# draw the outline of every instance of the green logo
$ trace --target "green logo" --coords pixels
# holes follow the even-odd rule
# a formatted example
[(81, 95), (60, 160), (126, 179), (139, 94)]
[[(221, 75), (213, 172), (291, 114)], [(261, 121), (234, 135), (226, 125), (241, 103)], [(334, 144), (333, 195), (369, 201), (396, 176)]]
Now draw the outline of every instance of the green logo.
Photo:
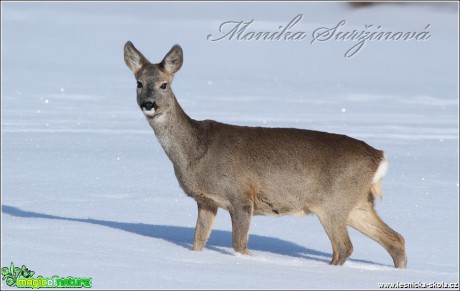
[(88, 277), (81, 278), (72, 276), (64, 277), (55, 276), (49, 277), (38, 276), (35, 278), (33, 277), (35, 272), (30, 270), (23, 264), (21, 268), (15, 267), (13, 263), (11, 263), (10, 267), (3, 267), (1, 271), (2, 271), (2, 280), (5, 281), (7, 285), (11, 287), (40, 289), (39, 288), (92, 288), (92, 278)]

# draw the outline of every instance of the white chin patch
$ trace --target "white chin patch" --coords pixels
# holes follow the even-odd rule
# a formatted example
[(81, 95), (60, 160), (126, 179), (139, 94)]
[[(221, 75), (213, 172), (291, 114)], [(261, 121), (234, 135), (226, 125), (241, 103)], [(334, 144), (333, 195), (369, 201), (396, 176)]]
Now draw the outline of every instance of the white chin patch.
[(155, 112), (155, 109), (152, 108), (151, 110), (147, 110), (144, 108), (142, 108), (143, 113), (147, 116), (151, 116), (150, 117), (154, 116)]

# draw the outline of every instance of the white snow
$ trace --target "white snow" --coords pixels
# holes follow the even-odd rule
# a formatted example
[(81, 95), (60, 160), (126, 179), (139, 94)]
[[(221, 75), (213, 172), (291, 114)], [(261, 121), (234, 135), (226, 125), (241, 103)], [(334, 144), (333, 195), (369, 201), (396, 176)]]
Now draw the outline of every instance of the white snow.
[[(378, 283), (458, 282), (459, 201), (458, 162), (458, 6), (452, 3), (381, 4), (355, 9), (345, 3), (294, 3), (78, 2), (2, 2), (2, 207), (1, 266), (23, 265), (43, 276), (92, 277), (93, 288), (166, 288), (249, 289), (321, 288), (378, 289)], [(391, 166), (382, 183), (384, 199), (376, 202), (377, 211), (385, 222), (406, 238), (408, 270), (393, 269), (391, 258), (380, 245), (350, 228), (354, 251), (343, 267), (328, 266), (332, 252), (329, 240), (316, 217), (253, 217), (248, 246), (254, 256), (235, 255), (231, 245), (231, 225), (228, 213), (220, 209), (210, 240), (202, 252), (191, 252), (197, 209), (194, 200), (184, 195), (176, 180), (172, 166), (136, 103), (136, 79), (123, 62), (123, 46), (129, 39), (151, 62), (159, 62), (176, 42), (184, 49), (184, 63), (172, 86), (179, 102), (190, 116), (196, 119), (213, 119), (233, 124), (274, 127), (294, 127), (340, 133), (360, 139), (385, 152)], [(346, 19), (345, 30), (364, 30), (366, 25), (382, 26), (381, 31), (423, 31), (429, 23), (430, 40), (422, 41), (370, 41), (351, 59), (343, 55), (357, 42), (333, 40), (310, 42), (315, 28), (335, 26)], [(294, 29), (307, 32), (305, 41), (207, 40), (208, 35), (219, 35), (219, 25), (226, 21), (254, 21), (253, 31), (275, 31), (299, 14), (304, 16)]]

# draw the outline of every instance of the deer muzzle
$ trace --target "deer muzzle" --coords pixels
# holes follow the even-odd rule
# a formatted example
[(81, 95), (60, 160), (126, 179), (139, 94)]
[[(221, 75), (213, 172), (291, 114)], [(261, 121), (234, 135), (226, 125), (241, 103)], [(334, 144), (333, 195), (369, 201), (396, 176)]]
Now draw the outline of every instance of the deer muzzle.
[(145, 101), (140, 106), (144, 114), (148, 116), (152, 116), (154, 115), (156, 110), (158, 107), (156, 103), (157, 102)]

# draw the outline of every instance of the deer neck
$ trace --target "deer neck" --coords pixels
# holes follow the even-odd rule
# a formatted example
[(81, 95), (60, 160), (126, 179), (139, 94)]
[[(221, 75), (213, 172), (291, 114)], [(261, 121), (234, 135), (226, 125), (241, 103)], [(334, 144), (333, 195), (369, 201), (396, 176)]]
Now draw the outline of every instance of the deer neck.
[(197, 152), (200, 148), (200, 143), (198, 139), (198, 134), (199, 126), (198, 122), (190, 118), (183, 110), (173, 95), (173, 101), (169, 110), (158, 116), (149, 120), (149, 122), (155, 133), (159, 142), (167, 155), (174, 165), (180, 169), (183, 169), (190, 165), (192, 160), (197, 156)]

